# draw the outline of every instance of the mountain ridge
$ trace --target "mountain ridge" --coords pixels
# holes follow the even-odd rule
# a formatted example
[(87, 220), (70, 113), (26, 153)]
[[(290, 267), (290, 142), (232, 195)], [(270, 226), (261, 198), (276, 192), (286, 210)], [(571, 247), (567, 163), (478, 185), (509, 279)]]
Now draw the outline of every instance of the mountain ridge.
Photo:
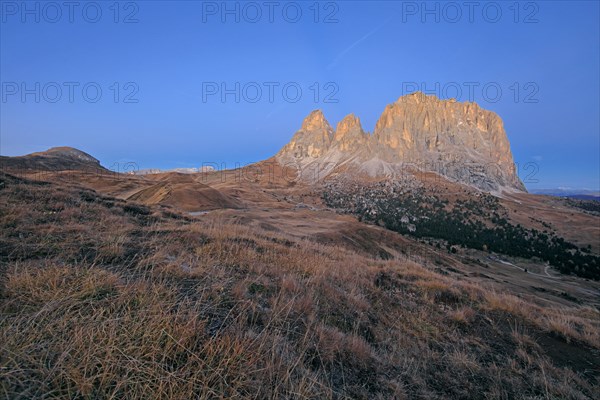
[(453, 99), (443, 100), (431, 95), (417, 92), (401, 97), (395, 102), (386, 106), (379, 118), (372, 134), (364, 131), (357, 116), (350, 114), (343, 118), (334, 131), (321, 110), (314, 110), (305, 118), (300, 128), (288, 143), (274, 157), (283, 164), (293, 164), (300, 168), (312, 168), (319, 163), (326, 176), (334, 172), (336, 166), (347, 165), (374, 176), (389, 174), (400, 167), (410, 164), (418, 169), (435, 172), (445, 177), (489, 192), (502, 191), (526, 191), (525, 186), (518, 178), (508, 139), (501, 118), (495, 113), (484, 109), (472, 102), (458, 102)]
[(73, 147), (63, 146), (58, 147), (53, 147), (45, 151), (31, 153), (26, 155), (10, 157), (8, 156), (0, 156), (0, 168), (5, 169), (15, 169), (35, 171), (49, 171), (72, 170), (107, 171), (100, 163), (100, 161), (89, 154)]

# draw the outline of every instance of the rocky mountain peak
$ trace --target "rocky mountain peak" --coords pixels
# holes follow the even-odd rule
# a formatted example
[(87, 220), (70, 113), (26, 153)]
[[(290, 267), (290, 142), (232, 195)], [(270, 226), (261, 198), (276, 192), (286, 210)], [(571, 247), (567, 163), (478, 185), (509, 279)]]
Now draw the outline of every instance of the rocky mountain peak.
[(358, 117), (353, 114), (349, 114), (342, 119), (338, 124), (336, 128), (335, 135), (335, 139), (339, 140), (348, 134), (348, 133), (356, 131), (363, 132), (360, 120)]
[(500, 117), (493, 112), (482, 109), (475, 103), (440, 99), (433, 95), (416, 92), (399, 98), (395, 103), (387, 105), (377, 122), (373, 135), (363, 132), (359, 118), (352, 114), (339, 121), (335, 133), (320, 110), (313, 111), (303, 122), (302, 129), (295, 134), (291, 142), (278, 153), (278, 158), (283, 161), (293, 159), (302, 163), (320, 160), (328, 163), (357, 164), (359, 169), (373, 171), (387, 171), (391, 168), (371, 168), (374, 162), (398, 167), (409, 162), (417, 168), (435, 172), (448, 178), (488, 191), (507, 189), (526, 190), (517, 175), (507, 136)]
[(0, 156), (0, 168), (10, 168), (32, 170), (52, 170), (56, 171), (71, 170), (104, 171), (104, 169), (100, 164), (99, 160), (82, 151), (72, 147), (54, 147), (45, 151), (33, 153), (21, 156), (11, 157)]
[(408, 102), (418, 104), (433, 101), (439, 101), (438, 97), (434, 95), (428, 95), (421, 91), (418, 91), (399, 97), (396, 103), (406, 103)]
[(34, 153), (31, 155), (46, 156), (51, 156), (55, 157), (75, 159), (84, 162), (99, 164), (98, 160), (89, 154), (75, 148), (66, 146), (60, 147), (53, 147), (49, 149), (44, 152)]
[(313, 110), (304, 120), (300, 130), (296, 132), (289, 143), (281, 149), (278, 155), (284, 155), (291, 156), (293, 160), (308, 158), (317, 158), (324, 154), (326, 150), (330, 147), (334, 134), (333, 129), (323, 114), (321, 110)]
[(304, 120), (302, 124), (301, 130), (306, 131), (312, 131), (320, 129), (325, 129), (323, 130), (334, 132), (331, 126), (320, 109), (318, 109), (311, 112)]
[(349, 114), (340, 121), (337, 126), (334, 137), (334, 143), (341, 151), (354, 151), (365, 145), (369, 139), (369, 135), (364, 132), (359, 118), (353, 114)]

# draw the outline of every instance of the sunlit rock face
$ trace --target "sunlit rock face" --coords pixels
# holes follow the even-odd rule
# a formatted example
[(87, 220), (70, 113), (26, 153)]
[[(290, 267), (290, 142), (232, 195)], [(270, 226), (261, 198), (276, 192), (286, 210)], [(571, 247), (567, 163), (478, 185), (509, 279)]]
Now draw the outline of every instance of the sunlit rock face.
[(345, 116), (337, 125), (334, 137), (333, 146), (344, 152), (355, 152), (367, 145), (370, 139), (369, 135), (365, 133), (360, 123), (360, 119), (353, 114)]
[(432, 171), (451, 179), (488, 191), (504, 189), (526, 190), (517, 176), (508, 140), (501, 119), (497, 114), (483, 109), (475, 103), (443, 100), (417, 92), (400, 98), (394, 103), (387, 106), (377, 122), (373, 135), (363, 132), (359, 118), (351, 114), (339, 122), (334, 132), (320, 110), (314, 111), (304, 120), (301, 128), (276, 156), (281, 162), (294, 162), (300, 165), (321, 161), (328, 163), (373, 165), (373, 160), (392, 165), (412, 165), (421, 170)]
[(295, 133), (291, 140), (277, 155), (291, 155), (294, 159), (317, 158), (323, 155), (330, 146), (333, 139), (334, 133), (333, 129), (324, 116), (321, 110), (315, 110), (308, 115), (303, 121), (301, 129)]

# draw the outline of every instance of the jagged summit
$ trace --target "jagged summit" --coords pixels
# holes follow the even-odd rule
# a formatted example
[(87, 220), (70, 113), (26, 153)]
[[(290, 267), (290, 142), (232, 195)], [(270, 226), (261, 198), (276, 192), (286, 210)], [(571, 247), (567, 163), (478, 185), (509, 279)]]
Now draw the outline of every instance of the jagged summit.
[(369, 140), (369, 135), (365, 133), (360, 123), (360, 119), (353, 114), (349, 114), (340, 121), (337, 126), (334, 137), (334, 144), (342, 151), (356, 151), (362, 146), (366, 146)]
[[(493, 112), (481, 108), (478, 104), (471, 102), (458, 102), (454, 99), (443, 100), (433, 95), (417, 92), (401, 97), (394, 103), (387, 105), (377, 122), (372, 135), (364, 132), (359, 119), (352, 113), (339, 122), (334, 132), (321, 110), (315, 110), (306, 117), (301, 128), (276, 156), (279, 161), (304, 167), (316, 162), (327, 163), (332, 171), (332, 163), (354, 165), (375, 175), (394, 167), (409, 163), (422, 170), (432, 171), (451, 179), (488, 191), (504, 190), (526, 190), (517, 176), (508, 140), (500, 117)], [(386, 163), (386, 168), (373, 168), (374, 164)]]
[(421, 91), (416, 91), (399, 97), (396, 103), (405, 102), (421, 103), (428, 102), (447, 102), (452, 103), (457, 102), (455, 98), (444, 99), (440, 99), (440, 98), (433, 94), (429, 95)]
[(325, 118), (321, 110), (314, 110), (303, 121), (301, 129), (295, 133), (291, 140), (278, 154), (282, 156), (290, 154), (294, 158), (299, 159), (308, 158), (316, 158), (322, 156), (326, 150), (330, 147), (334, 134), (333, 128)]
[(321, 129), (330, 130), (332, 131), (332, 127), (326, 119), (321, 109), (318, 109), (311, 112), (304, 120), (302, 124), (302, 130), (309, 131)]

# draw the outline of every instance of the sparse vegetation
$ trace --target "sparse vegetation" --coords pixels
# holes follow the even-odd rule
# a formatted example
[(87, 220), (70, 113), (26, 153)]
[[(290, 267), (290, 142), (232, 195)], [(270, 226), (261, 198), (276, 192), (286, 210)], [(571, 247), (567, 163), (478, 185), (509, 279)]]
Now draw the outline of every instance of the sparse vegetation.
[(391, 230), (419, 238), (432, 238), (443, 239), (448, 243), (447, 248), (449, 252), (457, 252), (453, 245), (458, 245), (480, 250), (487, 250), (508, 255), (529, 258), (536, 257), (549, 263), (565, 274), (573, 274), (586, 278), (600, 280), (600, 257), (590, 253), (586, 248), (580, 248), (547, 230), (529, 229), (511, 222), (495, 197), (481, 192), (477, 198), (458, 199), (451, 203), (443, 197), (432, 193), (428, 193), (422, 188), (413, 188), (407, 191), (402, 185), (387, 181), (369, 185), (356, 184), (350, 187), (347, 183), (339, 184), (332, 182), (324, 188), (323, 197), (326, 204), (330, 207), (359, 216), (360, 220), (377, 223)]
[(589, 213), (595, 215), (600, 215), (600, 201), (596, 200), (587, 200), (571, 198), (564, 199), (565, 203), (572, 207), (575, 207), (584, 210)]
[(579, 305), (568, 308), (541, 307), (514, 296), (464, 282), (404, 259), (376, 260), (337, 246), (327, 246), (220, 220), (218, 212), (195, 220), (169, 208), (140, 206), (107, 197), (73, 186), (35, 183), (2, 174), (0, 189), (0, 391), (5, 398), (160, 398), (179, 399), (202, 398), (353, 398), (376, 399), (428, 398), (437, 399), (537, 398), (592, 399), (598, 388), (600, 314), (598, 310)]

